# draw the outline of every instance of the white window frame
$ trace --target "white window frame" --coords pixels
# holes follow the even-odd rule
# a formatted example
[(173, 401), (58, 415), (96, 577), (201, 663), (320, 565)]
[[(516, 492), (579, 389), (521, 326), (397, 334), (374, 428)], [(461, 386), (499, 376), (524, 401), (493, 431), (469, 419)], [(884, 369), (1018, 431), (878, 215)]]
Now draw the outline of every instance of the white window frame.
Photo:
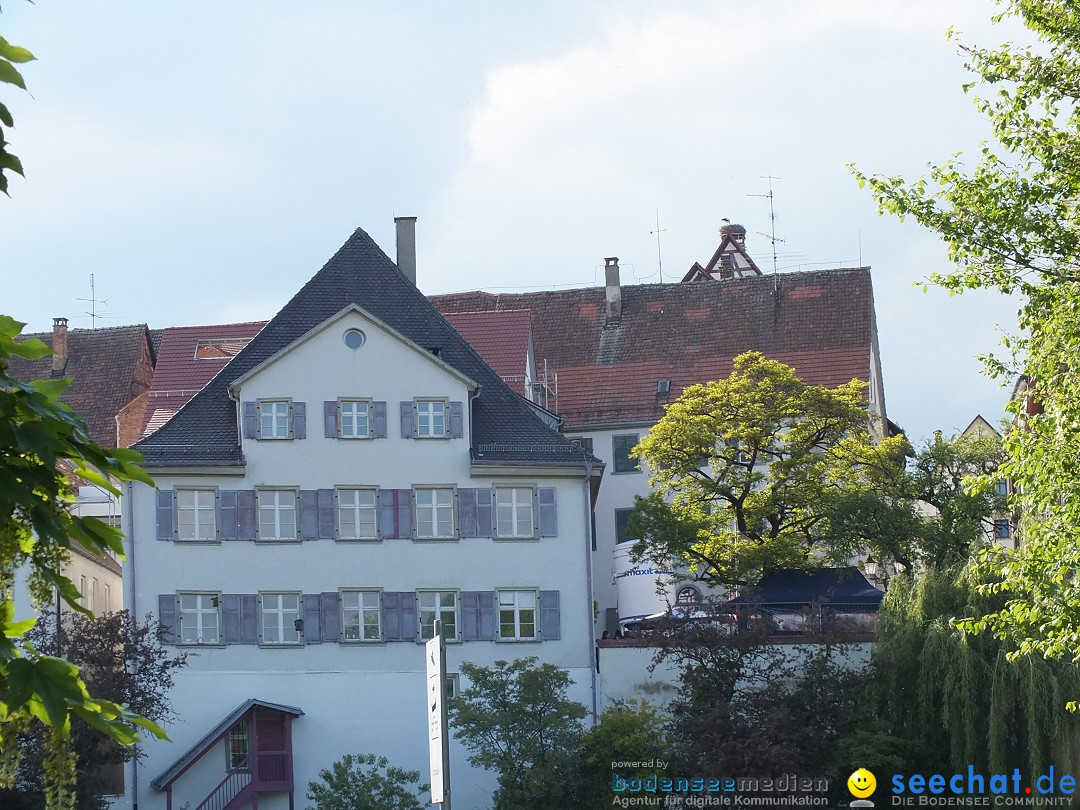
[[(420, 540), (439, 540), (456, 539), (458, 535), (457, 526), (457, 494), (455, 486), (424, 485), (413, 487), (414, 525), (414, 538)], [(431, 532), (426, 534), (421, 533), (421, 510), (430, 512)], [(449, 510), (449, 530), (441, 532), (439, 528), (440, 518), (445, 525), (445, 512)], [(449, 504), (438, 504), (439, 496), (449, 494)], [(431, 497), (429, 502), (428, 497), (429, 492)]]
[[(374, 434), (374, 423), (373, 400), (364, 398), (340, 398), (338, 402), (338, 437), (344, 439), (371, 439)], [(358, 406), (363, 406), (365, 427), (363, 431), (356, 431)], [(351, 411), (352, 430), (346, 433), (346, 417), (347, 411)]]
[[(341, 620), (341, 639), (344, 644), (381, 642), (383, 638), (382, 611), (382, 592), (378, 589), (349, 588), (340, 590)], [(358, 619), (356, 637), (349, 637), (347, 629), (350, 613)], [(374, 634), (369, 633), (370, 626), (367, 620), (373, 617), (375, 621)], [(356, 604), (346, 604), (346, 597), (356, 597)]]
[[(257, 399), (257, 429), (256, 434), (258, 439), (276, 441), (293, 439), (293, 400), (286, 398)], [(269, 435), (264, 429), (264, 423), (265, 419), (270, 419), (270, 430)]]
[[(529, 539), (538, 537), (538, 506), (535, 487), (523, 485), (497, 486), (494, 493), (495, 519), (495, 536), (499, 538), (520, 539)], [(509, 526), (502, 516), (507, 514), (506, 510), (509, 510)]]
[[(379, 496), (378, 489), (373, 487), (339, 487), (335, 489), (336, 503), (335, 502), (337, 539), (341, 541), (376, 541), (380, 539), (379, 522)], [(372, 528), (370, 534), (361, 534), (360, 527), (362, 513), (370, 510)], [(351, 516), (353, 525), (352, 536), (344, 530), (345, 524), (343, 518), (346, 514)], [(360, 494), (370, 495), (371, 505), (360, 503)]]
[[(496, 594), (497, 608), (497, 641), (505, 642), (540, 641), (540, 629), (539, 625), (540, 615), (539, 593), (538, 589), (522, 588), (520, 589), (498, 589)], [(532, 610), (532, 634), (528, 635), (522, 631), (530, 623), (525, 620), (528, 610)], [(510, 634), (504, 635), (504, 629), (509, 625), (511, 630)], [(504, 621), (504, 612), (510, 616), (509, 622)], [(531, 606), (527, 603), (531, 599)]]
[[(256, 489), (256, 508), (257, 540), (264, 542), (298, 542), (299, 516), (298, 491), (294, 488), (282, 488), (266, 487)], [(263, 520), (264, 498), (269, 499), (272, 495), (274, 501), (266, 507), (273, 510), (274, 518), (274, 529), (273, 536), (268, 536), (263, 529)], [(293, 531), (291, 536), (282, 536), (283, 521), (282, 516), (291, 509), (293, 518)]]
[[(417, 594), (417, 607), (418, 637), (420, 641), (427, 641), (434, 637), (434, 620), (442, 620), (446, 641), (457, 641), (460, 637), (460, 598), (457, 590), (419, 590)], [(453, 633), (445, 632), (447, 628), (447, 615), (453, 618)], [(452, 597), (452, 606), (444, 604), (447, 596)], [(429, 615), (429, 620), (425, 623), (425, 613)], [(426, 607), (425, 602), (430, 603)]]
[[(221, 593), (217, 591), (179, 591), (177, 595), (177, 646), (217, 646), (221, 644), (222, 625), (221, 606)], [(194, 640), (185, 639), (185, 626), (189, 627), (194, 624)], [(206, 620), (208, 616), (213, 616), (214, 625), (214, 636), (208, 636), (209, 624)], [(185, 609), (185, 601), (194, 599), (194, 604)], [(185, 616), (189, 617), (185, 623)]]
[[(218, 490), (211, 488), (176, 488), (176, 539), (180, 542), (215, 542), (219, 539), (218, 528)], [(194, 531), (194, 536), (182, 537), (181, 528), (182, 522), (181, 515), (187, 512), (191, 512)], [(204, 536), (202, 523), (199, 518), (208, 514), (211, 519), (211, 530)], [(193, 502), (189, 505), (185, 505), (181, 502), (189, 495), (193, 496)]]
[[(450, 415), (449, 400), (442, 398), (419, 398), (414, 400), (414, 437), (421, 439), (441, 439), (450, 437), (450, 428), (449, 421)], [(437, 419), (441, 419), (441, 430), (436, 430), (437, 424)]]
[[(612, 456), (611, 475), (622, 475), (639, 474), (642, 472), (639, 460), (633, 458), (629, 454), (633, 447), (640, 443), (641, 439), (641, 433), (612, 434)], [(618, 469), (617, 445), (623, 440), (633, 437), (633, 443), (627, 450), (627, 463), (631, 465), (629, 469)]]
[[(260, 646), (289, 647), (302, 646), (304, 642), (303, 630), (295, 630), (295, 622), (304, 618), (303, 594), (298, 591), (259, 591), (259, 614)], [(286, 606), (286, 600), (296, 599), (296, 609)], [(273, 627), (268, 620), (268, 614), (273, 614)]]

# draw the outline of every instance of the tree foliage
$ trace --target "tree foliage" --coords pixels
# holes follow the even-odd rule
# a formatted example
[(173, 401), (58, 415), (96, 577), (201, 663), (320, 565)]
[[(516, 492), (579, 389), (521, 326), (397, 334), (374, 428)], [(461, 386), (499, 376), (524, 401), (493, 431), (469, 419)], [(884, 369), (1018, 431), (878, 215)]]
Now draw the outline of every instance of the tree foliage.
[[(18, 87), (25, 90), (26, 86), (23, 77), (15, 65), (31, 61), (35, 58), (27, 49), (11, 44), (0, 36), (0, 82)], [(8, 183), (7, 172), (23, 173), (23, 167), (18, 157), (9, 151), (4, 128), (12, 128), (14, 124), (13, 118), (7, 106), (0, 101), (0, 191), (8, 194)]]
[[(598, 724), (584, 732), (578, 744), (578, 787), (574, 792), (573, 806), (577, 808), (601, 810), (612, 806), (612, 775), (614, 762), (654, 763), (658, 760), (666, 762), (670, 760), (670, 742), (668, 738), (667, 718), (646, 701), (632, 702), (610, 706), (601, 713)], [(659, 771), (656, 764), (639, 768), (621, 767), (617, 771), (623, 779), (646, 778)], [(661, 772), (670, 778), (677, 775), (669, 766)]]
[(449, 703), (450, 722), (455, 734), (471, 752), (468, 762), (496, 772), (499, 786), (494, 795), (494, 810), (546, 810), (553, 807), (574, 805), (575, 748), (582, 732), (581, 721), (587, 714), (586, 706), (566, 698), (571, 679), (566, 672), (549, 663), (539, 664), (534, 656), (511, 661), (498, 661), (490, 668), (463, 662), (460, 670), (470, 685)]
[(390, 765), (387, 758), (370, 754), (348, 754), (320, 772), (320, 781), (308, 782), (307, 799), (314, 804), (310, 810), (419, 810), (430, 805), (421, 796), (430, 789), (428, 785), (419, 785), (420, 771), (406, 770)]
[(1034, 43), (987, 48), (959, 45), (974, 79), (964, 90), (977, 89), (975, 108), (991, 124), (993, 137), (971, 163), (958, 155), (930, 168), (928, 176), (910, 183), (901, 178), (854, 172), (861, 184), (869, 185), (881, 211), (911, 218), (942, 237), (956, 269), (930, 278), (953, 293), (979, 288), (1018, 294), (1021, 304), (1018, 315), (1019, 334), (1004, 341), (1013, 359), (987, 358), (990, 373), (1007, 378), (1019, 371), (1027, 381), (1032, 409), (1022, 397), (1008, 406), (1016, 420), (1005, 436), (1006, 459), (1001, 469), (1017, 486), (1013, 505), (1020, 515), (1023, 544), (1017, 553), (1005, 554), (991, 547), (984, 556), (985, 577), (1004, 598), (993, 613), (968, 625), (1014, 638), (1017, 653), (1076, 657), (1080, 652), (1080, 587), (1074, 574), (1080, 567), (1080, 380), (1077, 370), (1080, 352), (1080, 105), (1080, 12), (1070, 0), (1007, 0), (999, 17), (1017, 17), (1034, 36)]

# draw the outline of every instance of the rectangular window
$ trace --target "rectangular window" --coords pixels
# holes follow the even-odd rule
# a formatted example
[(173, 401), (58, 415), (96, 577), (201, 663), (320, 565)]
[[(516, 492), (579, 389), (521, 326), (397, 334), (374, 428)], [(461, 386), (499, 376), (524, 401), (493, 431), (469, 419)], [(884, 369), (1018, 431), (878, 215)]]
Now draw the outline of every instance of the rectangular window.
[(220, 597), (218, 593), (180, 593), (178, 597), (179, 607), (179, 621), (178, 636), (179, 644), (185, 645), (216, 644), (220, 643)]
[(434, 625), (436, 620), (442, 621), (443, 633), (446, 640), (456, 640), (458, 624), (457, 616), (458, 604), (458, 596), (456, 591), (418, 591), (420, 634), (421, 640), (431, 640), (434, 636)]
[(416, 539), (451, 539), (455, 537), (454, 500), (454, 489), (447, 487), (426, 487), (414, 489), (416, 520)]
[(194, 490), (176, 489), (177, 517), (177, 539), (183, 541), (217, 541), (216, 514), (216, 492), (212, 490)]
[(449, 435), (446, 416), (447, 404), (445, 400), (415, 400), (416, 420), (416, 438), (443, 438)]
[(1008, 495), (1008, 484), (1006, 480), (1001, 480), (996, 482), (995, 487), (995, 491), (997, 495), (1005, 496)]
[(628, 521), (634, 509), (614, 509), (615, 517), (615, 527), (616, 543), (623, 543), (637, 540), (629, 534), (628, 525)]
[(382, 639), (380, 592), (376, 590), (341, 591), (343, 641), (378, 641)]
[(87, 582), (85, 575), (80, 575), (79, 582), (79, 588), (80, 596), (78, 603), (84, 608), (89, 606), (87, 599), (88, 595)]
[(1009, 521), (1004, 519), (994, 520), (994, 526), (995, 538), (999, 540), (1006, 540), (1011, 539), (1011, 527)]
[(229, 732), (226, 750), (227, 758), (227, 769), (231, 771), (250, 770), (250, 760), (251, 738), (249, 721), (245, 719), (238, 722)]
[(584, 451), (590, 454), (593, 454), (593, 439), (588, 437), (568, 437), (570, 441), (580, 447)]
[(339, 400), (339, 437), (344, 438), (370, 438), (372, 434), (372, 404), (370, 400)]
[(337, 491), (338, 523), (338, 539), (343, 540), (367, 540), (378, 539), (378, 505), (377, 490), (370, 488), (342, 488)]
[(297, 539), (296, 526), (297, 505), (296, 500), (296, 489), (259, 489), (257, 493), (259, 524), (258, 539), (262, 541), (288, 541)]
[(498, 594), (499, 624), (499, 641), (521, 641), (537, 639), (537, 595), (535, 590), (499, 590)]
[(259, 420), (258, 427), (258, 439), (287, 439), (292, 437), (292, 404), (290, 400), (258, 400), (258, 407)]
[(445, 684), (446, 699), (451, 699), (457, 696), (460, 690), (459, 673), (447, 673)]
[(300, 593), (276, 593), (260, 593), (262, 642), (266, 645), (297, 645), (302, 643), (302, 606)]
[(500, 487), (495, 489), (496, 519), (496, 533), (497, 537), (528, 538), (536, 536), (534, 503), (535, 493), (531, 487)]
[(640, 441), (640, 434), (626, 434), (613, 436), (612, 440), (613, 452), (613, 473), (629, 473), (640, 472), (640, 467), (635, 459), (631, 458), (630, 454), (632, 450)]

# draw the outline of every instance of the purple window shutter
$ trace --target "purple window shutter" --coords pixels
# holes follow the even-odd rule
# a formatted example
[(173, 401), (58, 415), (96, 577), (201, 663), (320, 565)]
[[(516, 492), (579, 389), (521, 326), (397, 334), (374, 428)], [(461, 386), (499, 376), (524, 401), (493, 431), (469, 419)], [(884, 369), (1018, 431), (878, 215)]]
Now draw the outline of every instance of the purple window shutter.
[(256, 499), (254, 490), (238, 490), (237, 495), (237, 540), (255, 540), (256, 524), (255, 516), (256, 510)]
[(541, 638), (545, 640), (560, 640), (560, 618), (559, 591), (540, 591), (540, 630)]
[(174, 490), (158, 490), (156, 511), (157, 517), (157, 540), (173, 540), (175, 535), (174, 520)]
[(254, 594), (244, 594), (240, 597), (240, 644), (258, 644), (258, 596)]
[(294, 402), (292, 407), (293, 413), (293, 437), (297, 439), (302, 439), (306, 438), (306, 403), (302, 402)]
[(242, 415), (243, 437), (252, 439), (257, 438), (258, 421), (257, 402), (244, 402), (242, 405)]
[(380, 533), (382, 538), (399, 538), (397, 523), (396, 496), (396, 490), (382, 489), (379, 493), (380, 521)]
[(321, 594), (302, 594), (303, 636), (305, 643), (322, 643), (321, 616)]
[(400, 641), (400, 598), (400, 594), (395, 592), (383, 592), (380, 597), (384, 640), (389, 641)]
[(334, 535), (335, 516), (334, 501), (334, 491), (330, 489), (319, 489), (317, 492), (318, 538), (332, 539)]
[(450, 403), (450, 434), (451, 438), (463, 438), (463, 403), (460, 401), (454, 401)]
[(374, 438), (387, 438), (387, 403), (384, 401), (375, 401), (372, 403), (374, 427)]
[(484, 640), (494, 640), (496, 636), (495, 610), (496, 606), (496, 594), (492, 591), (478, 592), (479, 632), (479, 639)]
[(400, 616), (400, 623), (401, 640), (406, 641), (417, 641), (416, 596), (415, 592), (402, 592), (400, 595), (400, 602), (399, 606)]
[(489, 489), (476, 489), (476, 529), (478, 537), (493, 537), (493, 490)]
[(541, 537), (557, 536), (557, 520), (555, 496), (555, 488), (542, 487), (538, 489), (539, 517), (539, 533)]
[(322, 592), (321, 597), (321, 621), (322, 641), (327, 642), (336, 642), (340, 640), (341, 629), (340, 616), (340, 598), (338, 592)]
[(300, 490), (300, 540), (314, 540), (318, 538), (318, 493), (314, 490)]
[(467, 591), (461, 591), (460, 596), (461, 635), (462, 641), (475, 641), (480, 639), (480, 615), (478, 601), (479, 592)]
[(339, 409), (337, 401), (324, 401), (324, 437), (329, 438), (337, 438), (339, 431), (338, 423), (339, 413)]
[(396, 500), (397, 525), (400, 538), (412, 538), (413, 532), (412, 510), (413, 502), (411, 490), (395, 490)]
[(159, 636), (163, 644), (177, 644), (177, 598), (175, 594), (159, 594), (158, 618), (160, 625)]
[(221, 598), (221, 634), (222, 642), (226, 644), (233, 644), (240, 643), (241, 633), (240, 617), (241, 612), (240, 603), (241, 597), (237, 594), (223, 594)]
[(238, 540), (237, 490), (219, 490), (220, 540)]
[(476, 490), (469, 488), (458, 488), (459, 529), (460, 537), (465, 538), (478, 537), (476, 526)]
[(414, 406), (412, 401), (400, 401), (401, 438), (414, 438)]

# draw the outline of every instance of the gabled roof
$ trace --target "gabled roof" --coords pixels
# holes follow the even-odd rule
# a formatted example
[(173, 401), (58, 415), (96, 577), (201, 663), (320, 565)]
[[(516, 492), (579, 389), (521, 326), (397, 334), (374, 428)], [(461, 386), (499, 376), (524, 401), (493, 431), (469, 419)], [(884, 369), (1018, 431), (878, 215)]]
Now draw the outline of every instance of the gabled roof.
[(326, 264), (228, 364), (225, 370), (213, 379), (171, 421), (136, 445), (150, 466), (169, 464), (243, 464), (238, 442), (235, 404), (229, 397), (229, 385), (352, 303), (357, 305), (425, 350), (439, 349), (438, 358), (479, 384), (481, 393), (472, 401), (472, 454), (477, 460), (584, 465), (584, 454), (567, 439), (546, 426), (403, 275), (366, 232), (358, 229)]
[[(113, 448), (117, 446), (117, 431), (116, 416), (128, 403), (150, 388), (154, 359), (150, 333), (145, 324), (93, 329), (72, 329), (67, 332), (68, 359), (61, 376), (74, 378), (60, 399), (73, 409), (88, 425), (91, 437), (104, 447)], [(47, 356), (33, 361), (17, 357), (11, 359), (8, 372), (13, 378), (26, 381), (51, 377), (52, 358)], [(23, 338), (37, 338), (52, 347), (53, 333), (24, 334)]]
[[(617, 323), (605, 324), (605, 287), (512, 294), (493, 294), (480, 291), (433, 296), (431, 300), (443, 312), (530, 310), (536, 364), (546, 361), (557, 376), (557, 398), (548, 405), (571, 427), (657, 421), (685, 386), (728, 376), (734, 356), (753, 349), (793, 366), (806, 382), (833, 387), (857, 379), (869, 382), (874, 331), (873, 298), (869, 267), (726, 279), (702, 283), (631, 285), (621, 287), (621, 315)], [(657, 384), (669, 380), (669, 392)]]
[(527, 365), (531, 335), (531, 317), (528, 310), (505, 310), (501, 311), (446, 313), (445, 318), (467, 340), (480, 355), (510, 386), (518, 394), (528, 397), (530, 393), (525, 388), (525, 373)]

